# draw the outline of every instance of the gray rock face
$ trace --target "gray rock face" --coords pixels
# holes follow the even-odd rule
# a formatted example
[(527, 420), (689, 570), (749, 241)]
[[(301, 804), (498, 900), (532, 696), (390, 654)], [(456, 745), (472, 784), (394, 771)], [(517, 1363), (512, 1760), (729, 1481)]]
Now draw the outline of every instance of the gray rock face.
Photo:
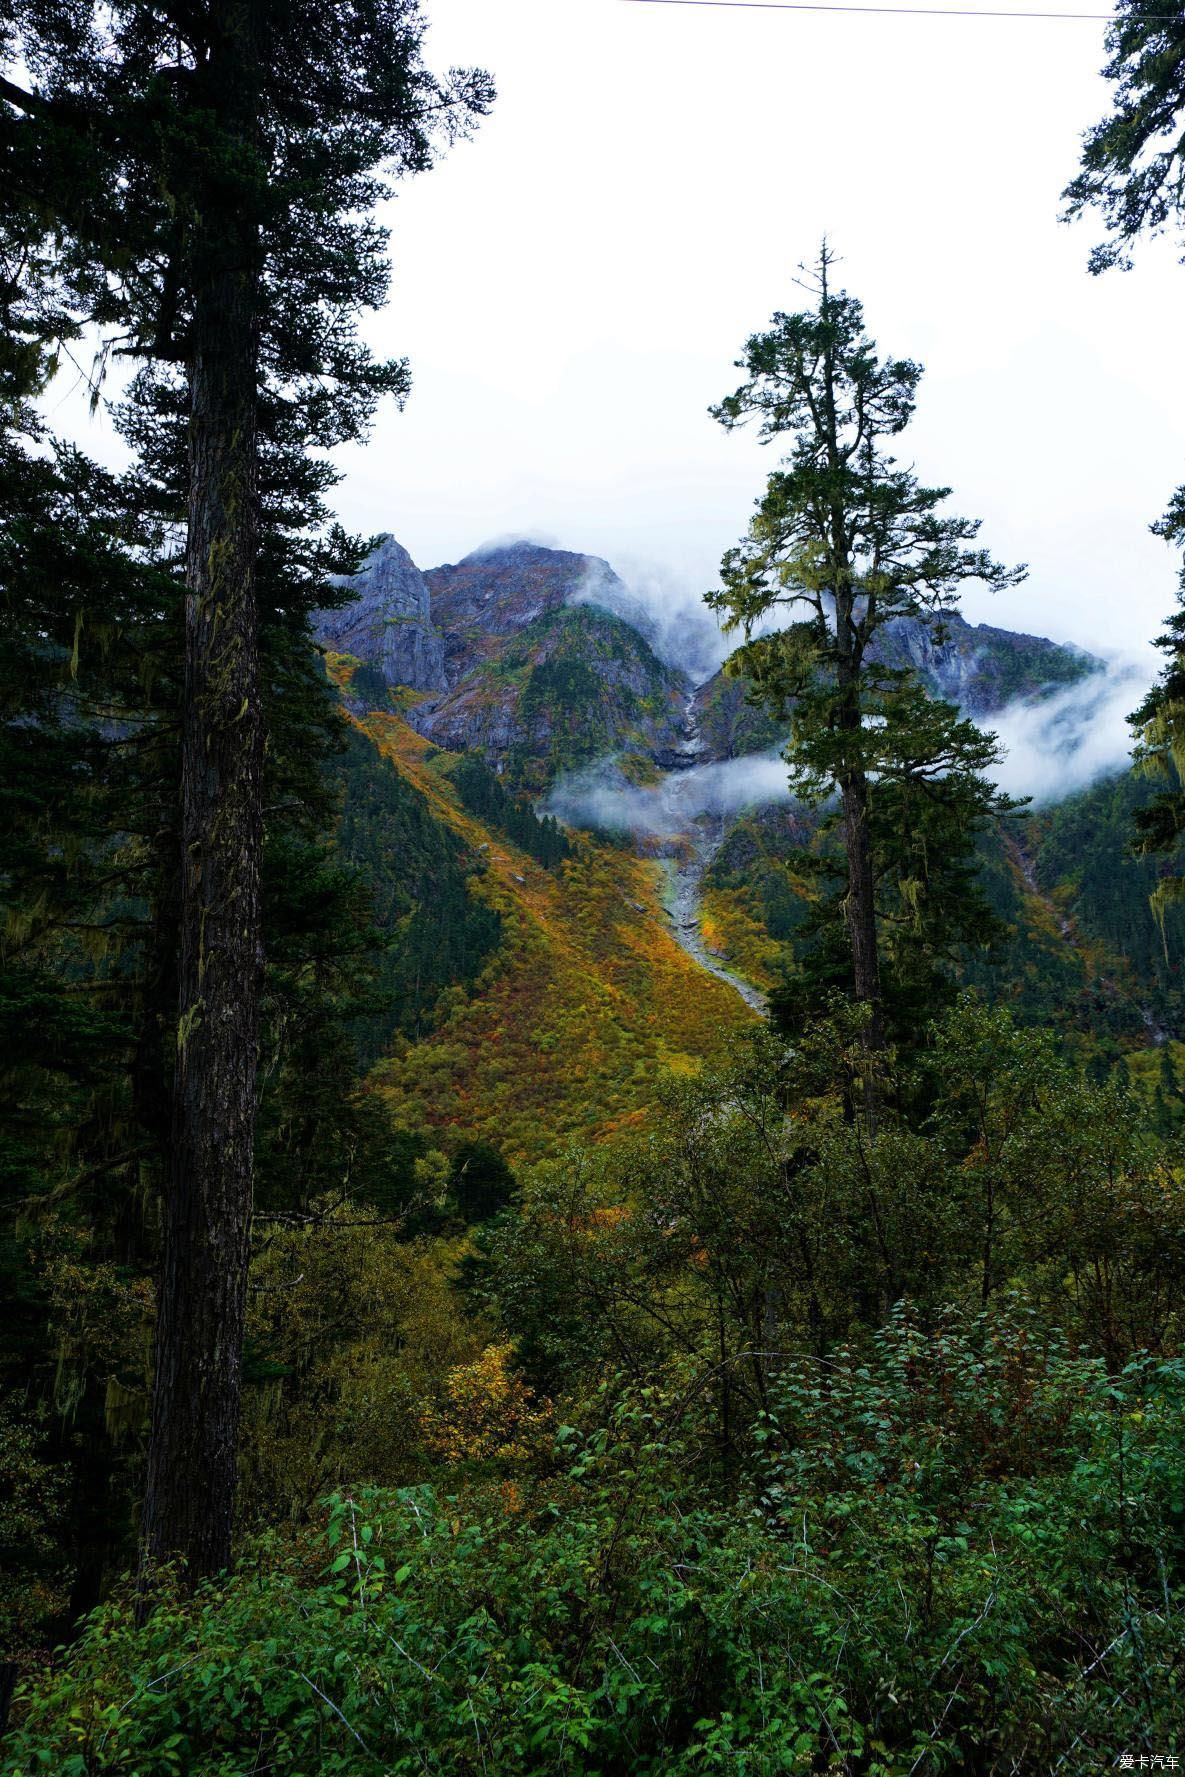
[(892, 667), (913, 667), (929, 691), (956, 704), (963, 713), (977, 719), (997, 713), (1013, 700), (1043, 696), (1103, 670), (1103, 662), (1083, 651), (1039, 637), (982, 624), (972, 626), (956, 611), (937, 621), (905, 618), (888, 623), (874, 644), (872, 657)]
[(384, 536), (358, 575), (345, 583), (357, 588), (358, 598), (342, 608), (318, 613), (313, 627), (319, 640), (335, 650), (352, 654), (379, 667), (387, 684), (423, 691), (443, 691), (446, 687), (443, 640), (432, 625), (429, 586), (405, 549), (392, 536)]

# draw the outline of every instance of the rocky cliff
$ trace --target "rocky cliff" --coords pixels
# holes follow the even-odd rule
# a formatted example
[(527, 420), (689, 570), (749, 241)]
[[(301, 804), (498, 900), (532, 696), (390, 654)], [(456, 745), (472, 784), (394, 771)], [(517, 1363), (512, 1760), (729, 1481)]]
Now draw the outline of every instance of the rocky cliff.
[[(947, 699), (975, 720), (989, 718), (1017, 700), (1041, 697), (1103, 670), (1104, 663), (1084, 651), (1038, 637), (985, 625), (972, 625), (955, 612), (934, 623), (908, 618), (885, 625), (872, 652), (872, 658), (893, 669), (912, 668), (932, 695)], [(768, 750), (784, 741), (789, 721), (778, 721), (768, 709), (750, 703), (751, 681), (719, 672), (695, 690), (695, 708), (707, 758), (728, 759)]]
[(600, 587), (618, 605), (631, 596), (606, 562), (593, 557), (522, 542), (485, 550), (422, 575), (394, 539), (387, 538), (358, 578), (361, 595), (357, 605), (322, 616), (317, 633), (326, 644), (380, 668), (388, 686), (401, 684), (426, 694), (408, 713), (409, 722), (425, 737), (448, 750), (473, 749), (522, 786), (540, 790), (559, 772), (611, 753), (635, 759), (634, 770), (643, 774), (682, 745), (689, 685), (684, 674), (660, 661), (637, 626), (592, 601)]
[(915, 619), (901, 619), (886, 626), (879, 639), (877, 658), (890, 667), (913, 667), (931, 692), (954, 703), (973, 718), (993, 715), (1017, 699), (1055, 690), (1103, 670), (1103, 662), (1082, 650), (1061, 645), (1047, 639), (982, 624), (972, 625), (956, 612), (935, 623), (922, 623)]
[(336, 651), (354, 656), (379, 669), (389, 687), (406, 686), (423, 692), (446, 690), (444, 642), (432, 622), (430, 588), (406, 550), (391, 536), (385, 534), (357, 577), (342, 584), (357, 588), (357, 599), (339, 609), (318, 613), (313, 626), (319, 640)]

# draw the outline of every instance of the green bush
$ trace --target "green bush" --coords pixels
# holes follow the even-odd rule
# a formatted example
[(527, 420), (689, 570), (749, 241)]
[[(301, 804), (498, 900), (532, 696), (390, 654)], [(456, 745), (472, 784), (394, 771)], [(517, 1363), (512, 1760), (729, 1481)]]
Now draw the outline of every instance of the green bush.
[(928, 1333), (903, 1309), (867, 1348), (789, 1364), (778, 1379), (755, 1486), (729, 1505), (709, 1504), (697, 1478), (702, 1376), (625, 1396), (596, 1433), (559, 1430), (556, 1474), (527, 1499), (489, 1477), (464, 1499), (442, 1498), (429, 1487), (334, 1497), (315, 1545), (263, 1539), (245, 1555), (234, 1578), (187, 1605), (166, 1589), (142, 1631), (125, 1601), (103, 1608), (58, 1671), (27, 1701), (4, 1768), (8, 1777), (277, 1772), (323, 1777), (609, 1774), (846, 1773), (866, 1777), (1079, 1769), (1127, 1750), (1168, 1751), (1180, 1720), (1180, 1615), (1185, 1565), (1185, 1365), (1138, 1360), (1116, 1376), (1038, 1333), (1024, 1311), (1010, 1306), (984, 1317), (948, 1317)]

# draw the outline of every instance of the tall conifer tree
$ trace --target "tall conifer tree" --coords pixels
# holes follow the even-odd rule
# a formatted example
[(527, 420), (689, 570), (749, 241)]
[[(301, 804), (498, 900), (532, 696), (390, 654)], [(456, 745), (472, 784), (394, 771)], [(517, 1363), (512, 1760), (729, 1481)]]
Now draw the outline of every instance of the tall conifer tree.
[(406, 392), (406, 365), (377, 362), (357, 337), (357, 317), (386, 294), (385, 233), (372, 219), (390, 174), (428, 167), (437, 135), (465, 130), (491, 101), (488, 78), (470, 72), (435, 81), (419, 59), (424, 23), (415, 0), (235, 0), (210, 8), (24, 0), (13, 45), (34, 80), (5, 80), (6, 131), (22, 171), (57, 218), (66, 244), (54, 272), (76, 312), (101, 325), (122, 351), (151, 361), (129, 416), (162, 485), (183, 494), (187, 531), (178, 1023), (145, 1527), (148, 1558), (182, 1557), (194, 1578), (225, 1566), (230, 1550), (242, 1328), (251, 1206), (261, 924), (263, 714), (259, 662), (261, 585), (296, 615), (294, 637), (344, 550), (315, 542), (333, 470), (307, 453), (360, 435), (380, 395)]
[[(1113, 84), (1113, 109), (1085, 136), (1078, 173), (1065, 190), (1067, 220), (1093, 210), (1102, 216), (1107, 237), (1092, 250), (1089, 269), (1096, 274), (1113, 267), (1131, 268), (1134, 245), (1139, 239), (1174, 233), (1185, 264), (1185, 8), (1171, 9), (1152, 0), (1120, 0), (1106, 37), (1109, 58), (1102, 72)], [(1185, 570), (1182, 566), (1177, 611), (1170, 615), (1158, 645), (1168, 657), (1162, 675), (1130, 719), (1136, 734), (1136, 764), (1164, 781), (1164, 791), (1135, 815), (1137, 850), (1165, 856), (1165, 868), (1151, 903), (1161, 922), (1168, 903), (1185, 897), (1185, 873), (1180, 856), (1185, 827)], [(1176, 490), (1165, 513), (1150, 529), (1169, 542), (1185, 548), (1185, 487)]]
[[(940, 623), (966, 580), (999, 587), (1015, 584), (1025, 570), (1002, 568), (982, 550), (968, 548), (979, 524), (938, 512), (951, 490), (923, 486), (886, 448), (911, 419), (922, 367), (911, 361), (878, 357), (857, 301), (833, 286), (833, 256), (825, 243), (807, 284), (815, 303), (800, 314), (776, 313), (769, 331), (751, 337), (738, 364), (746, 376), (739, 388), (711, 411), (728, 429), (755, 419), (762, 442), (789, 440), (790, 452), (769, 479), (745, 539), (723, 557), (721, 590), (708, 601), (747, 636), (734, 661), (778, 710), (790, 706), (793, 730), (787, 754), (795, 780), (816, 796), (839, 792), (846, 871), (844, 903), (853, 997), (868, 1008), (867, 1048), (876, 1052), (885, 1041), (871, 802), (877, 777), (898, 782), (907, 768), (916, 785), (970, 765), (972, 777), (988, 760), (967, 755), (967, 736), (949, 719), (942, 734), (928, 733), (906, 691), (910, 675), (878, 662), (876, 640), (887, 626), (906, 618)], [(773, 633), (760, 633), (774, 612), (793, 620)]]

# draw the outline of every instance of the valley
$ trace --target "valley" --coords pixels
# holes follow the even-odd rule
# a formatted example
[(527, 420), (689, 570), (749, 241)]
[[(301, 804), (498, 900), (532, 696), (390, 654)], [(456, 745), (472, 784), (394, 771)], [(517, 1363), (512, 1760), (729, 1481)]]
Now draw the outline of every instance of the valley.
[[(604, 561), (533, 544), (508, 544), (422, 574), (393, 538), (385, 538), (350, 590), (359, 596), (317, 624), (352, 724), (464, 852), (464, 898), (499, 934), (465, 972), (435, 969), (415, 1027), (391, 1028), (374, 1056), (370, 1082), (398, 1124), (492, 1139), (517, 1163), (557, 1152), (567, 1140), (608, 1135), (643, 1115), (658, 1070), (693, 1071), (722, 1053), (732, 1033), (766, 1009), (768, 992), (796, 969), (798, 934), (817, 894), (818, 823), (788, 800), (780, 747), (787, 725), (750, 701), (746, 680), (679, 664), (679, 629), (645, 606)], [(1046, 813), (1019, 817), (985, 853), (983, 868), (993, 904), (1014, 934), (1003, 964), (968, 956), (967, 981), (1121, 1053), (1174, 1030), (1177, 968), (1160, 969), (1149, 937), (1131, 959), (1131, 930), (1150, 923), (1134, 859), (1121, 933), (1090, 891), (1076, 913), (1073, 859), (1049, 855), (1064, 822)], [(1098, 683), (1102, 664), (1078, 650), (949, 617), (932, 635), (916, 623), (893, 626), (884, 645), (888, 665), (915, 669), (934, 694), (954, 696), (982, 720)], [(572, 855), (543, 868), (459, 794), (461, 760), (520, 821), (553, 816), (568, 835)], [(412, 895), (422, 924), (433, 896), (430, 879)], [(703, 662), (703, 627), (682, 646)]]
[(431, 817), (461, 840), (470, 863), (469, 894), (500, 919), (501, 939), (468, 987), (449, 987), (440, 995), (431, 1029), (420, 1035), (396, 1034), (369, 1079), (398, 1126), (454, 1131), (496, 1144), (514, 1164), (551, 1157), (577, 1137), (603, 1138), (641, 1119), (657, 1072), (688, 1073), (725, 1052), (732, 1037), (752, 1019), (752, 1003), (725, 971), (701, 963), (685, 931), (677, 928), (664, 909), (664, 862), (594, 836), (576, 836), (572, 855), (549, 870), (466, 810), (451, 779), (458, 757), (436, 748), (397, 714), (373, 712), (354, 720), (381, 757), (422, 799)]

